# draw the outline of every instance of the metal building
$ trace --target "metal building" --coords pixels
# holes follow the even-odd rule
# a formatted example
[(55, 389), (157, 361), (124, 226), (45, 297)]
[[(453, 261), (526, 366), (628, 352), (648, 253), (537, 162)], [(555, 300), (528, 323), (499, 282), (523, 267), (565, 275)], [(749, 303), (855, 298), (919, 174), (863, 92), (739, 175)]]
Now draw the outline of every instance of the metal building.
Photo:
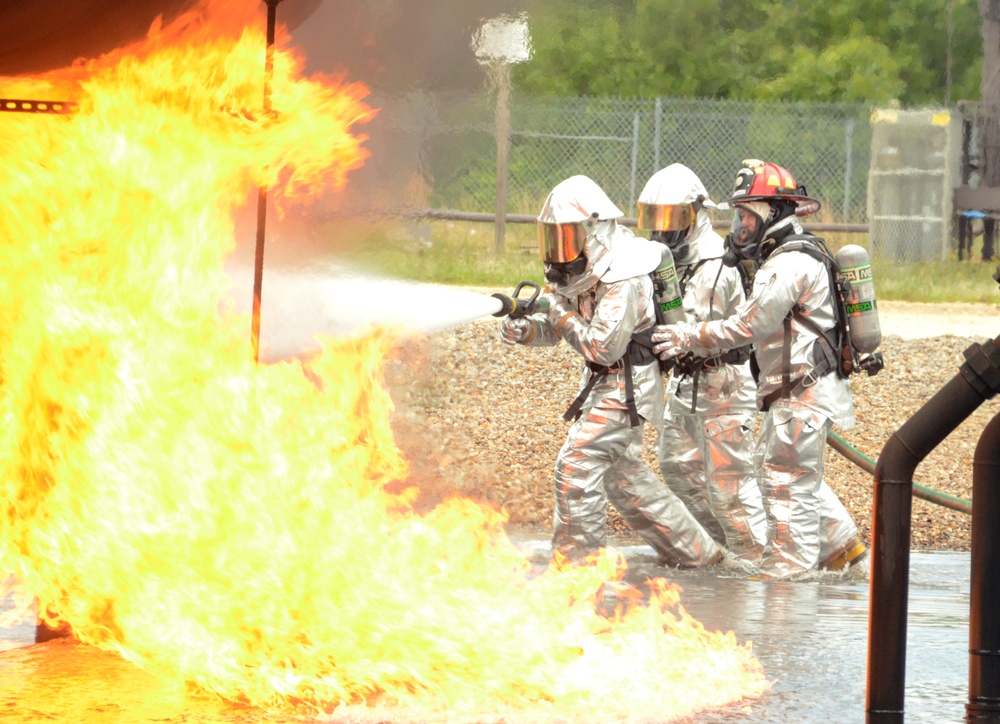
[(949, 110), (921, 110), (911, 111), (879, 109), (872, 113), (872, 140), (868, 195), (868, 216), (870, 227), (870, 249), (873, 259), (885, 262), (911, 262), (941, 260), (947, 258), (951, 250), (952, 199), (954, 189), (959, 183), (959, 169), (961, 150), (961, 119)]

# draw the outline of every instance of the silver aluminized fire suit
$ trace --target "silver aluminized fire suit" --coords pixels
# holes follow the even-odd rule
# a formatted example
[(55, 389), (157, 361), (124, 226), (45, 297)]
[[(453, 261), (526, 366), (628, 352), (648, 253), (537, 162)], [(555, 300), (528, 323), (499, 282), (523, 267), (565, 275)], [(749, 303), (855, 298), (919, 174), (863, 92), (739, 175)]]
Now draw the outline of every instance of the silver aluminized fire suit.
[[(725, 545), (734, 556), (749, 560), (759, 560), (766, 540), (766, 520), (754, 464), (755, 432), (757, 412), (756, 391), (747, 353), (738, 363), (726, 359), (727, 355), (688, 358), (673, 369), (668, 385), (667, 410), (658, 445), (659, 467), (664, 480), (719, 543)], [(713, 229), (706, 209), (715, 207), (699, 177), (683, 164), (671, 164), (651, 177), (639, 197), (640, 204), (677, 206), (698, 203), (696, 216), (682, 242), (672, 246), (686, 317), (691, 322), (718, 320), (729, 316), (746, 298), (739, 269), (722, 265), (723, 240)]]
[(580, 383), (581, 393), (590, 390), (580, 402), (579, 416), (572, 424), (556, 460), (553, 549), (576, 561), (606, 545), (606, 505), (609, 500), (630, 526), (659, 553), (664, 564), (691, 568), (713, 564), (722, 559), (722, 550), (679, 500), (641, 460), (644, 419), (658, 426), (664, 415), (664, 386), (659, 364), (648, 345), (640, 350), (632, 340), (633, 333), (650, 331), (655, 322), (650, 274), (662, 256), (657, 244), (635, 236), (614, 220), (623, 215), (592, 180), (578, 175), (559, 184), (550, 195), (539, 217), (539, 223), (582, 223), (586, 230), (587, 269), (566, 283), (550, 284), (545, 293), (551, 308), (519, 320), (504, 319), (500, 325), (504, 342), (547, 347), (564, 340), (586, 360)]
[[(777, 398), (765, 413), (756, 453), (768, 526), (768, 539), (762, 562), (762, 573), (778, 578), (820, 567), (860, 543), (857, 527), (847, 511), (823, 479), (825, 442), (832, 423), (849, 430), (856, 423), (849, 381), (832, 372), (819, 377), (812, 385), (794, 387), (789, 398)], [(825, 331), (836, 325), (834, 292), (824, 263), (801, 251), (771, 252), (756, 273), (751, 298), (724, 320), (660, 327), (654, 333), (658, 353), (665, 355), (730, 349), (753, 342), (759, 366), (758, 401), (764, 400), (781, 388), (784, 373), (794, 380), (814, 369), (814, 349), (818, 335), (802, 323), (791, 321), (789, 344), (786, 348), (785, 319), (793, 307)], [(793, 231), (801, 235), (801, 227), (795, 221)], [(788, 368), (782, 360), (787, 348)]]

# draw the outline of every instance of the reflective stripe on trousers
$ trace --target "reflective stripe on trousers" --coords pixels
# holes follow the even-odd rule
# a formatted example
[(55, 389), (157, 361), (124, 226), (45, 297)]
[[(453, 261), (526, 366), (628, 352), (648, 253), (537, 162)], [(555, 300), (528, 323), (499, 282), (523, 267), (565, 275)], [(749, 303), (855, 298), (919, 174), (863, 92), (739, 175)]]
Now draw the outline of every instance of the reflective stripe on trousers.
[(766, 538), (766, 521), (753, 458), (755, 444), (754, 431), (755, 416), (749, 413), (724, 415), (675, 414), (666, 420), (659, 441), (659, 467), (664, 480), (670, 489), (676, 493), (713, 537), (738, 557), (753, 560), (759, 558)]
[(718, 554), (718, 546), (682, 503), (641, 459), (643, 441), (642, 426), (630, 427), (627, 410), (592, 408), (571, 426), (565, 442), (558, 455), (555, 468), (555, 503), (553, 547), (572, 558), (581, 557), (606, 545), (606, 502), (610, 501), (630, 526), (671, 565), (700, 566), (709, 562)]
[(763, 572), (778, 577), (813, 569), (827, 556), (849, 544), (858, 533), (856, 526), (841, 502), (823, 480), (826, 437), (833, 423), (825, 416), (812, 410), (776, 406), (765, 414), (756, 453), (761, 491), (767, 518), (767, 540), (762, 563)]

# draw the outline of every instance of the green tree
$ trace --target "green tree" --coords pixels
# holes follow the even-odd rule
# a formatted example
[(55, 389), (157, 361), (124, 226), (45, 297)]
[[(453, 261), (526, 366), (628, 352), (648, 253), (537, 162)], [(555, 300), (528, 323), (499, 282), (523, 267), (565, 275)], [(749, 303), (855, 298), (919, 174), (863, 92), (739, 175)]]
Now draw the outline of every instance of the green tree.
[(897, 100), (906, 105), (938, 104), (963, 98), (978, 99), (981, 58), (978, 9), (975, 0), (897, 0), (892, 3), (872, 3), (868, 0), (839, 0), (835, 4), (785, 0), (701, 0), (696, 7), (673, 0), (581, 0), (528, 0), (534, 49), (532, 60), (516, 69), (515, 78), (520, 90), (552, 94), (609, 95), (632, 97), (695, 97), (840, 101), (866, 101), (876, 104)]

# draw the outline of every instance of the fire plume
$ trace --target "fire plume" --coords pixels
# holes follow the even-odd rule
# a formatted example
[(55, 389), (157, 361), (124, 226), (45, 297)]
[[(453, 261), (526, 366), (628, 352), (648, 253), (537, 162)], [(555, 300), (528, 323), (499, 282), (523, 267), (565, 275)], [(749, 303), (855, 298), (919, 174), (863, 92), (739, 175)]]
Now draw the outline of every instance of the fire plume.
[(0, 113), (0, 182), (6, 209), (0, 220), (0, 485), (6, 505), (0, 517), (0, 569), (15, 573), (22, 614), (35, 599), (44, 617), (69, 624), (80, 641), (113, 651), (160, 677), (230, 700), (262, 707), (363, 716), (379, 707), (396, 718), (604, 720), (634, 716), (662, 720), (757, 695), (765, 688), (760, 665), (732, 635), (707, 631), (677, 606), (677, 590), (660, 580), (649, 605), (628, 605), (611, 618), (595, 614), (595, 591), (623, 573), (611, 554), (589, 566), (530, 575), (527, 560), (503, 535), (503, 514), (459, 498), (421, 516), (391, 483), (406, 478), (407, 465), (392, 440), (390, 397), (382, 383), (382, 364), (394, 345), (390, 333), (327, 341), (316, 358), (257, 367), (251, 357), (248, 320), (229, 307), (223, 261), (234, 245), (234, 214), (256, 187), (266, 184), (279, 208), (307, 202), (315, 195), (342, 186), (367, 155), (353, 126), (372, 117), (363, 87), (332, 78), (300, 77), (301, 61), (288, 49), (275, 51), (271, 114), (262, 112), (265, 40), (258, 12), (246, 25), (247, 1), (204, 4), (168, 27), (154, 26), (144, 42), (39, 78), (0, 78), (1, 96), (76, 102), (75, 114)]

